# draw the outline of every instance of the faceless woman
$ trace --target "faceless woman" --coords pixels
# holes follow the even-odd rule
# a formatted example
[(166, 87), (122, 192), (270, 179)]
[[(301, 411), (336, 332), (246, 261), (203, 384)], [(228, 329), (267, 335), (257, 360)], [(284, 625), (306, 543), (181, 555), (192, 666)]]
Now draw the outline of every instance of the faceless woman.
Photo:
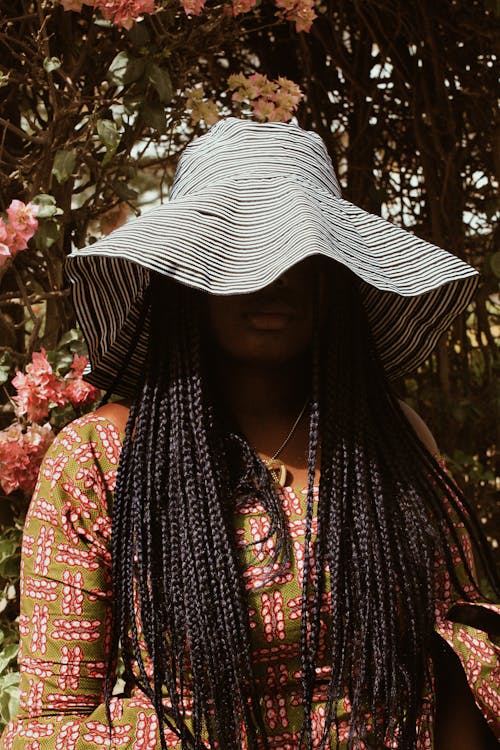
[[(76, 750), (88, 748), (109, 721), (116, 747), (151, 748), (287, 749), (352, 748), (446, 748), (474, 750), (496, 746), (494, 734), (500, 703), (494, 682), (495, 648), (488, 635), (495, 623), (494, 607), (481, 599), (471, 555), (472, 547), (489, 570), (485, 541), (462, 496), (446, 472), (431, 433), (419, 417), (396, 397), (389, 382), (415, 368), (430, 354), (439, 336), (468, 304), (478, 283), (475, 271), (460, 260), (343, 200), (322, 139), (293, 125), (261, 124), (228, 118), (188, 146), (181, 158), (170, 201), (70, 257), (68, 270), (75, 305), (91, 354), (91, 382), (123, 398), (72, 424), (60, 434), (46, 461), (38, 497), (62, 488), (75, 545), (84, 539), (88, 567), (99, 558), (99, 518), (110, 518), (111, 534), (103, 537), (110, 570), (96, 617), (96, 589), (81, 576), (82, 606), (78, 620), (107, 622), (93, 641), (76, 637), (83, 661), (107, 663), (107, 674), (74, 683), (86, 709), (74, 712)], [(110, 698), (119, 641), (125, 666), (125, 692)], [(68, 567), (54, 562), (47, 575), (61, 581)], [(62, 454), (68, 456), (61, 479), (50, 469)], [(118, 469), (112, 459), (113, 437), (122, 443)], [(50, 644), (52, 665), (62, 652), (56, 637)], [(72, 620), (55, 602), (48, 616)], [(27, 534), (36, 533), (36, 513), (31, 511)], [(23, 714), (10, 736), (20, 736)]]

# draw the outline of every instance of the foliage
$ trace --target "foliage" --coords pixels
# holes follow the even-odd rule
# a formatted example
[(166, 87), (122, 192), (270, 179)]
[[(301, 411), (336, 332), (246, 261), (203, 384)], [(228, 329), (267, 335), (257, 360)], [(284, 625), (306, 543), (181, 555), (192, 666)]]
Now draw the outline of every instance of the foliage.
[[(81, 247), (138, 213), (146, 204), (166, 198), (180, 148), (215, 120), (230, 113), (262, 119), (287, 120), (295, 113), (300, 124), (318, 131), (328, 145), (347, 198), (457, 253), (482, 271), (483, 284), (472, 307), (442, 339), (433, 357), (399, 385), (401, 395), (430, 423), (456, 477), (477, 509), (494, 546), (499, 535), (494, 516), (495, 473), (494, 460), (499, 420), (494, 386), (499, 367), (494, 337), (498, 334), (500, 254), (494, 254), (496, 193), (494, 141), (496, 4), (487, 0), (455, 0), (451, 3), (332, 0), (15, 0), (0, 0), (0, 211), (0, 382), (5, 389), (0, 424), (0, 476), (2, 455), (18, 467), (28, 454), (30, 466), (40, 459), (41, 429), (52, 434), (93, 402), (83, 400), (83, 351), (64, 281), (63, 259), (73, 246)], [(15, 709), (19, 554), (22, 526), (33, 478), (20, 470), (17, 489), (4, 481), (0, 510), (0, 729)], [(14, 456), (14, 442), (23, 449)]]

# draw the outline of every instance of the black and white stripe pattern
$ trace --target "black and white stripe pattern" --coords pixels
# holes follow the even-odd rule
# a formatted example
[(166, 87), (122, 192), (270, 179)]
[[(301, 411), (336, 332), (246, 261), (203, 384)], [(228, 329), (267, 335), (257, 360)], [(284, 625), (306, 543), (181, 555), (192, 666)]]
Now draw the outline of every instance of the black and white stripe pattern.
[(130, 396), (143, 366), (148, 322), (131, 357), (128, 351), (150, 271), (158, 271), (186, 285), (214, 294), (250, 293), (266, 286), (292, 266), (311, 255), (322, 254), (348, 266), (362, 281), (363, 298), (382, 360), (390, 377), (396, 378), (419, 365), (431, 352), (440, 336), (470, 301), (478, 283), (477, 271), (455, 256), (342, 199), (331, 161), (318, 135), (284, 123), (256, 123), (229, 117), (187, 147), (181, 157), (169, 202), (152, 210), (90, 246), (73, 252), (66, 265), (77, 315), (89, 347), (91, 370), (87, 380), (106, 389), (128, 358), (126, 370), (116, 392)]

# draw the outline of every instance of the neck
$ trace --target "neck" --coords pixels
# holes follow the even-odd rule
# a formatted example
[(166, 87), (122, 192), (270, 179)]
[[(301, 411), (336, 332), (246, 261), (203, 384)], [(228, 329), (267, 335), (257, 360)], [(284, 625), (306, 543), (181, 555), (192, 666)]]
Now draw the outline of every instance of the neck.
[(216, 368), (218, 387), (229, 410), (243, 431), (248, 432), (255, 423), (269, 426), (283, 422), (287, 423), (296, 417), (303, 405), (309, 391), (308, 368), (299, 362), (287, 363), (283, 365), (266, 366), (250, 364), (221, 357)]
[[(310, 392), (310, 375), (307, 359), (303, 356), (282, 366), (264, 367), (222, 358), (218, 359), (213, 370), (218, 391), (223, 402), (249, 443), (264, 460), (270, 459), (280, 447), (292, 428)], [(307, 414), (300, 421), (279, 457), (286, 465), (286, 482), (302, 488), (308, 483), (307, 449), (309, 444), (309, 426)]]

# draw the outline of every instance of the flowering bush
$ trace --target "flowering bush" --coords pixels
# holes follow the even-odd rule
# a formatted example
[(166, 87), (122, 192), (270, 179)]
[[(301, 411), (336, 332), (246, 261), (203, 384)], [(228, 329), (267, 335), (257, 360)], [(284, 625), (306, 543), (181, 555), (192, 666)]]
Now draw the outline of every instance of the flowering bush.
[(7, 495), (19, 489), (29, 496), (33, 490), (41, 461), (55, 434), (51, 420), (57, 425), (58, 409), (70, 406), (74, 411), (63, 411), (65, 420), (76, 416), (94, 405), (101, 392), (83, 379), (83, 372), (88, 362), (87, 357), (76, 352), (65, 375), (55, 372), (48, 359), (46, 350), (34, 353), (31, 361), (26, 367), (24, 372), (18, 371), (11, 382), (17, 393), (12, 399), (17, 420), (5, 429), (0, 432), (0, 486)]
[[(233, 91), (232, 101), (242, 105), (242, 112), (250, 114), (258, 120), (279, 121), (289, 121), (295, 111), (303, 96), (298, 85), (284, 77), (280, 77), (275, 81), (270, 81), (266, 75), (258, 73), (253, 74), (248, 77), (242, 73), (231, 75), (228, 80), (229, 90)], [(251, 112), (247, 112), (250, 106)]]
[(46, 352), (42, 348), (42, 352), (34, 353), (32, 361), (26, 368), (26, 373), (18, 372), (12, 381), (18, 395), (14, 397), (16, 416), (21, 417), (25, 416), (30, 421), (37, 421), (48, 417), (50, 406), (62, 406), (65, 402), (62, 383), (53, 372), (51, 366), (46, 357)]
[(36, 217), (39, 209), (38, 206), (30, 203), (26, 204), (19, 200), (12, 200), (6, 212), (8, 221), (0, 217), (0, 267), (13, 258), (18, 252), (28, 248), (28, 242), (33, 236), (38, 226), (38, 221)]
[(99, 10), (104, 18), (111, 21), (118, 26), (126, 29), (130, 29), (135, 21), (144, 14), (152, 14), (155, 10), (155, 5), (154, 0), (60, 0), (65, 10), (80, 12), (83, 5), (87, 5)]
[[(306, 32), (310, 31), (311, 26), (317, 15), (314, 9), (314, 0), (275, 0), (275, 6), (278, 10), (278, 14), (282, 16), (285, 20), (294, 23), (297, 32), (305, 31)], [(232, 0), (231, 9), (232, 14), (235, 15), (247, 13), (254, 9), (258, 4), (257, 0)], [(182, 6), (187, 14), (197, 15), (201, 14), (205, 7), (205, 0), (179, 0)]]
[(314, 7), (314, 0), (275, 0), (276, 7), (283, 10), (285, 19), (295, 24), (296, 32), (309, 32), (313, 22), (317, 17)]
[[(259, 73), (255, 73), (248, 76), (242, 73), (230, 75), (227, 81), (229, 91), (232, 91), (231, 101), (235, 104), (239, 114), (249, 116), (259, 120), (278, 121), (288, 122), (294, 114), (303, 96), (299, 86), (285, 77), (280, 77), (275, 81), (269, 80), (267, 76)], [(197, 85), (186, 92), (186, 108), (192, 124), (197, 124), (202, 121), (208, 126), (214, 124), (220, 118), (220, 111), (216, 102), (206, 97), (202, 85)]]
[(202, 85), (197, 84), (196, 86), (186, 91), (186, 109), (190, 116), (190, 121), (194, 126), (203, 121), (206, 126), (210, 126), (219, 120), (219, 109), (216, 103), (212, 100), (206, 97), (204, 89)]
[[(156, 8), (154, 0), (59, 0), (66, 11), (80, 12), (83, 5), (90, 6), (100, 11), (104, 18), (111, 21), (118, 26), (129, 30), (135, 21), (145, 14), (151, 14), (155, 12)], [(314, 0), (275, 0), (275, 6), (284, 19), (295, 24), (295, 30), (308, 32), (317, 16), (314, 10)], [(248, 13), (257, 6), (259, 0), (232, 0), (231, 5), (227, 6), (233, 15)], [(180, 0), (181, 5), (187, 15), (200, 15), (205, 9), (206, 0)]]
[(19, 488), (28, 495), (32, 492), (35, 484), (40, 464), (44, 455), (55, 436), (50, 423), (41, 426), (35, 423), (23, 428), (22, 423), (16, 422), (6, 429), (0, 432), (0, 485), (5, 493), (9, 494)]

